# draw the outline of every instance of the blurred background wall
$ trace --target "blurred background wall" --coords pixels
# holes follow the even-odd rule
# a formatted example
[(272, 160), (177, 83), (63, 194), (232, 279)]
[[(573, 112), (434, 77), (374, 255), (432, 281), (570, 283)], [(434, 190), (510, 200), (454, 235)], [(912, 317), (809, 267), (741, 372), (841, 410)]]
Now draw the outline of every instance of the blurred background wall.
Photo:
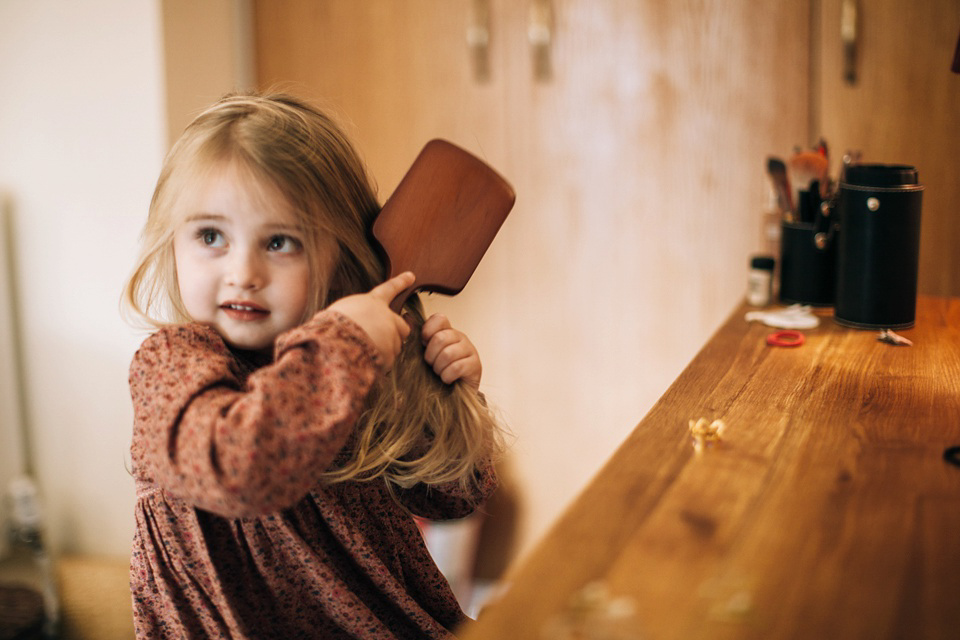
[(512, 516), (505, 539), (507, 562), (523, 554), (602, 464), (743, 296), (749, 254), (765, 247), (760, 218), (767, 202), (766, 155), (784, 155), (826, 133), (837, 157), (847, 148), (863, 149), (866, 160), (916, 163), (926, 185), (921, 290), (959, 295), (956, 152), (958, 81), (948, 73), (960, 21), (958, 0), (924, 0), (911, 6), (908, 21), (893, 0), (873, 2), (863, 16), (860, 84), (844, 86), (838, 61), (840, 0), (756, 2), (505, 1), (279, 0), (2, 0), (0, 9), (0, 180), (15, 304), (3, 310), (17, 336), (4, 351), (3, 381), (21, 404), (0, 414), (0, 483), (21, 470), (37, 476), (46, 499), (49, 538), (61, 552), (124, 556), (132, 533), (133, 486), (126, 469), (131, 419), (126, 379), (129, 360), (143, 336), (124, 325), (117, 312), (120, 290), (134, 257), (152, 189), (167, 146), (196, 111), (230, 89), (278, 85), (320, 100), (339, 115), (367, 159), (385, 199), (426, 139), (445, 136), (484, 157), (515, 184), (518, 203), (470, 285), (455, 299), (430, 298), (427, 306), (450, 313), (471, 334), (485, 359), (484, 389), (514, 432), (514, 447), (506, 464)]
[[(760, 216), (766, 191), (763, 163), (767, 152), (807, 141), (809, 3), (681, 3), (568, 0), (441, 2), (266, 1), (254, 2), (257, 83), (262, 87), (280, 86), (316, 97), (338, 114), (364, 154), (386, 198), (424, 143), (432, 137), (450, 138), (496, 167), (516, 187), (517, 203), (467, 288), (457, 298), (429, 297), (428, 308), (447, 312), (475, 341), (485, 362), (483, 389), (516, 437), (506, 467), (512, 501), (512, 538), (501, 533), (491, 545), (521, 556), (604, 462), (743, 295), (749, 254), (760, 248)], [(491, 522), (508, 516), (494, 511)]]
[(2, 301), (19, 331), (11, 358), (17, 355), (19, 422), (0, 424), (1, 432), (23, 431), (18, 443), (4, 435), (0, 480), (4, 488), (12, 473), (26, 470), (38, 479), (46, 504), (48, 536), (57, 549), (98, 554), (124, 554), (132, 533), (132, 482), (126, 470), (132, 416), (126, 384), (126, 367), (139, 340), (118, 316), (119, 292), (137, 248), (137, 239), (166, 142), (160, 15), (156, 2), (15, 0), (0, 2), (0, 188), (4, 198), (14, 299)]
[(18, 472), (37, 477), (45, 501), (49, 541), (60, 552), (115, 556), (127, 555), (132, 534), (133, 484), (127, 470), (132, 416), (126, 379), (131, 356), (145, 335), (127, 326), (118, 315), (120, 292), (134, 260), (152, 191), (166, 149), (197, 110), (238, 86), (249, 86), (252, 56), (249, 40), (250, 5), (242, 0), (179, 2), (108, 0), (13, 0), (0, 2), (0, 208), (8, 237), (5, 248), (10, 293), (0, 314), (0, 342), (4, 363), (0, 370), (3, 410), (0, 414), (0, 486)]

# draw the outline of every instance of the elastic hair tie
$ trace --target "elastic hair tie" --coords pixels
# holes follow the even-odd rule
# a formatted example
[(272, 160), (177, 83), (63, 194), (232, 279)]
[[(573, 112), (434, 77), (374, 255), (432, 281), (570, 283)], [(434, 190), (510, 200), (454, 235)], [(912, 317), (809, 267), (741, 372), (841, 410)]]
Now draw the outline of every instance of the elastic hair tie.
[(771, 346), (790, 347), (795, 347), (804, 344), (805, 340), (804, 334), (798, 331), (792, 330), (781, 330), (769, 334), (766, 339), (766, 343)]

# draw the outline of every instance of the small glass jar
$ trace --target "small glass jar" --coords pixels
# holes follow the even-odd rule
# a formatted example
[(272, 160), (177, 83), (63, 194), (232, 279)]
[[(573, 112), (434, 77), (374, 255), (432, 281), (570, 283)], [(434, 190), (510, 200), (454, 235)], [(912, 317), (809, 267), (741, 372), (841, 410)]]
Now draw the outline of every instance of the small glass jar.
[(773, 274), (775, 263), (774, 257), (768, 256), (755, 256), (751, 258), (748, 276), (747, 303), (753, 306), (766, 306), (771, 303), (773, 291)]

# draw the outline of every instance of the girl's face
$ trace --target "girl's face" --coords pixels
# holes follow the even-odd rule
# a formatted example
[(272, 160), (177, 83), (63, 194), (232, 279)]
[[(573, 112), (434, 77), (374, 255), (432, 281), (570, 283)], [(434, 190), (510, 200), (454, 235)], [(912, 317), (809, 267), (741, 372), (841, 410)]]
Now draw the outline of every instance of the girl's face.
[[(310, 298), (311, 278), (305, 238), (288, 203), (272, 185), (257, 185), (231, 163), (210, 172), (204, 182), (181, 199), (175, 218), (180, 221), (175, 231), (173, 244), (180, 295), (186, 310), (193, 321), (213, 327), (232, 347), (269, 353), (278, 334), (303, 323)], [(334, 258), (332, 249), (319, 261), (328, 274)]]

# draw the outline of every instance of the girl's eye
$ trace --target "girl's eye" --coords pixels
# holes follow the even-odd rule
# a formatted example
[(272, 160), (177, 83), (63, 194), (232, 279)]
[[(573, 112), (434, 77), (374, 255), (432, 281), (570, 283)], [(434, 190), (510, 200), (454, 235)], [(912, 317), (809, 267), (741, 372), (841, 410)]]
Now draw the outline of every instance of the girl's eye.
[(198, 230), (197, 237), (205, 246), (215, 248), (220, 248), (225, 246), (225, 240), (222, 233), (216, 229), (206, 228)]
[(282, 253), (296, 253), (302, 249), (302, 244), (297, 240), (289, 236), (283, 235), (277, 235), (271, 237), (268, 242), (267, 251)]

